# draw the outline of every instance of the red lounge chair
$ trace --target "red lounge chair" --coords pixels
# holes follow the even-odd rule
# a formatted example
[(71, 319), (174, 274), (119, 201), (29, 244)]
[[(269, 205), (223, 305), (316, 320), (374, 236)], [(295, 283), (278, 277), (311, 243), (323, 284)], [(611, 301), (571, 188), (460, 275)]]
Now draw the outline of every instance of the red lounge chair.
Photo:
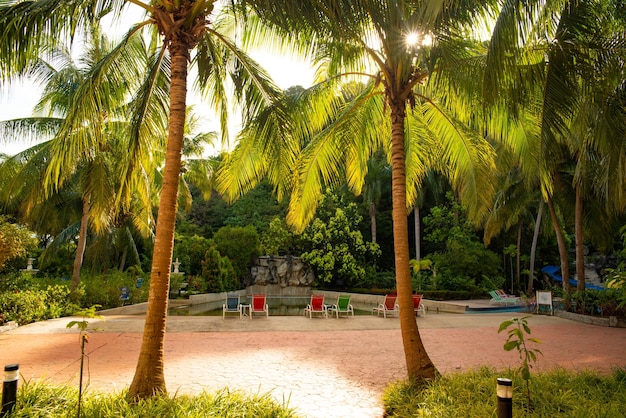
[(252, 303), (250, 307), (250, 319), (252, 319), (254, 313), (264, 313), (267, 319), (269, 315), (269, 311), (268, 306), (266, 302), (266, 294), (254, 294), (253, 296)]
[(415, 315), (418, 316), (421, 311), (422, 315), (422, 316), (426, 316), (426, 311), (425, 307), (421, 302), (423, 295), (419, 294), (415, 294), (414, 296), (413, 294), (413, 303)]
[(378, 317), (382, 313), (383, 317), (392, 316), (399, 316), (399, 308), (396, 302), (397, 295), (389, 295), (389, 294), (385, 296), (384, 302), (378, 305), (377, 307), (373, 308), (372, 314), (377, 313)]
[(328, 313), (327, 308), (324, 304), (324, 295), (320, 294), (315, 294), (311, 296), (311, 301), (307, 306), (304, 311), (304, 316), (308, 315), (311, 319), (313, 316), (313, 314), (319, 314), (325, 318), (328, 318)]

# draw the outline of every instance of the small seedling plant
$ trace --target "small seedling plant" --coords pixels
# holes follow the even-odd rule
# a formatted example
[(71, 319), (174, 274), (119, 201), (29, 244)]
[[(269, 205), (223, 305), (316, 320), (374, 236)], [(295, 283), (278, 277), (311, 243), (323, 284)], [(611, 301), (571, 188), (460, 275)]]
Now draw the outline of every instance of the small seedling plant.
[(511, 351), (515, 349), (518, 351), (522, 364), (517, 370), (526, 384), (526, 389), (528, 402), (529, 406), (531, 399), (530, 390), (531, 367), (532, 368), (537, 359), (537, 354), (543, 354), (539, 349), (529, 347), (529, 343), (540, 344), (541, 340), (531, 337), (527, 337), (531, 334), (531, 330), (528, 324), (529, 315), (521, 318), (514, 318), (501, 323), (498, 332), (507, 331), (508, 336), (504, 346), (504, 351)]
[(77, 417), (80, 418), (81, 414), (82, 390), (83, 386), (83, 376), (85, 352), (85, 345), (88, 341), (88, 331), (96, 331), (99, 329), (88, 329), (89, 323), (86, 319), (105, 319), (101, 316), (96, 314), (96, 309), (102, 305), (94, 305), (90, 307), (82, 309), (76, 312), (74, 316), (82, 316), (83, 319), (79, 321), (74, 320), (69, 322), (66, 327), (71, 328), (75, 326), (79, 328), (80, 332), (79, 336), (81, 349), (79, 384), (79, 391), (77, 413)]

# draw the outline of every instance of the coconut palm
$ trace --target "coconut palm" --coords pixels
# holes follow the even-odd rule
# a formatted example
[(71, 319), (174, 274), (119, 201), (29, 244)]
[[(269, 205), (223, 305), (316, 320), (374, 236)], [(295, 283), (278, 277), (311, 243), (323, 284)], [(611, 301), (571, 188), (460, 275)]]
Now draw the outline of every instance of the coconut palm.
[[(99, 60), (90, 80), (79, 93), (80, 100), (73, 102), (70, 114), (61, 130), (70, 133), (87, 121), (100, 118), (109, 98), (98, 90), (102, 83), (116, 81), (122, 84), (141, 81), (127, 112), (134, 122), (128, 133), (131, 145), (128, 152), (126, 175), (122, 180), (129, 191), (137, 167), (150, 158), (151, 132), (159, 129), (167, 121), (167, 138), (162, 187), (157, 218), (148, 307), (144, 332), (137, 368), (128, 393), (131, 398), (141, 398), (165, 392), (163, 348), (172, 253), (184, 132), (189, 67), (191, 63), (198, 68), (197, 87), (220, 113), (223, 137), (227, 139), (228, 98), (232, 97), (247, 108), (246, 117), (253, 117), (272, 97), (275, 90), (268, 77), (233, 41), (237, 31), (233, 29), (232, 20), (219, 19), (212, 13), (218, 4), (217, 0), (172, 2), (165, 0), (156, 0), (149, 3), (138, 0), (123, 1), (9, 0), (0, 5), (0, 73), (3, 80), (22, 74), (36, 54), (48, 46), (74, 37), (82, 30), (109, 13), (118, 19), (127, 14), (129, 3), (142, 9), (148, 16), (133, 26), (111, 52)], [(74, 159), (75, 155), (88, 152), (103, 139), (96, 131), (67, 136), (67, 141), (54, 149), (55, 155), (50, 171), (54, 181), (59, 181), (65, 174), (65, 161)], [(137, 67), (130, 53), (134, 39), (142, 39), (143, 29), (150, 30), (151, 39), (159, 41), (151, 57), (152, 65), (147, 73), (135, 77), (132, 70)], [(120, 204), (129, 206), (130, 192), (120, 197)], [(230, 95), (225, 81), (232, 78), (234, 94)]]
[[(467, 40), (471, 33), (469, 26), (486, 17), (491, 6), (482, 2), (466, 2), (458, 7), (449, 2), (349, 1), (290, 2), (279, 7), (271, 1), (255, 2), (251, 6), (261, 19), (288, 33), (298, 33), (298, 40), (309, 45), (325, 79), (300, 96), (300, 104), (283, 106), (255, 121), (239, 136), (239, 144), (227, 161), (218, 182), (225, 195), (234, 198), (247, 190), (266, 175), (279, 193), (292, 195), (288, 220), (300, 230), (313, 215), (322, 187), (346, 180), (354, 193), (360, 193), (367, 170), (367, 160), (382, 148), (392, 166), (393, 228), (396, 278), (403, 342), (409, 376), (425, 379), (435, 376), (437, 372), (424, 349), (413, 313), (409, 260), (407, 209), (429, 167), (442, 167), (476, 218), (490, 199), (492, 189), (487, 179), (492, 163), (492, 150), (481, 136), (467, 127), (472, 119), (471, 95), (461, 93), (476, 85), (480, 73), (470, 73), (482, 52), (480, 43)], [(349, 95), (355, 99), (345, 101), (343, 76), (348, 83), (356, 76), (366, 86)], [(406, 40), (416, 36), (419, 42), (410, 45)], [(298, 116), (288, 117), (288, 109)], [(445, 70), (450, 76), (437, 75)]]
[[(538, 125), (540, 129), (542, 165), (539, 175), (542, 192), (555, 222), (554, 195), (560, 188), (555, 182), (561, 162), (573, 159), (578, 163), (573, 176), (573, 187), (576, 192), (575, 205), (576, 256), (580, 290), (584, 288), (583, 219), (583, 196), (599, 198), (615, 211), (623, 211), (624, 174), (621, 170), (624, 153), (623, 99), (624, 71), (623, 62), (625, 53), (624, 20), (619, 2), (588, 0), (584, 1), (510, 2), (499, 18), (490, 47), (490, 57), (486, 73), (487, 97), (493, 102), (498, 102), (497, 97), (515, 105), (509, 107), (513, 116), (528, 105), (528, 97), (535, 101), (538, 91), (541, 102)], [(567, 258), (560, 238), (559, 247), (564, 275), (567, 276)]]
[[(122, 143), (109, 140), (106, 148), (96, 149), (76, 160), (74, 165), (67, 164), (68, 169), (62, 180), (53, 187), (46, 177), (49, 173), (52, 150), (63, 138), (55, 135), (60, 129), (81, 85), (89, 78), (90, 64), (96, 62), (96, 57), (106, 52), (108, 41), (100, 35), (98, 29), (94, 26), (89, 37), (89, 47), (81, 59), (81, 65), (77, 65), (68, 49), (56, 49), (40, 56), (39, 60), (31, 66), (29, 73), (32, 78), (45, 83), (43, 93), (34, 111), (41, 116), (2, 122), (0, 126), (6, 140), (22, 141), (26, 138), (43, 143), (13, 157), (9, 161), (22, 165), (9, 179), (3, 191), (5, 204), (20, 206), (20, 219), (34, 225), (35, 230), (42, 231), (42, 222), (46, 222), (45, 231), (54, 234), (56, 238), (53, 244), (78, 236), (72, 275), (72, 291), (76, 291), (80, 281), (80, 272), (87, 243), (88, 228), (102, 236), (113, 225), (116, 209), (112, 203), (115, 193), (115, 164), (122, 160)], [(57, 228), (50, 230), (51, 223), (42, 216), (40, 204), (54, 210), (61, 195), (64, 209), (60, 214), (70, 226), (62, 232)], [(88, 128), (93, 131), (99, 130), (104, 135), (114, 136), (115, 124), (108, 124), (106, 117), (99, 121), (97, 127), (92, 125)], [(107, 95), (121, 98), (121, 85), (106, 85)], [(74, 219), (80, 220), (74, 224)]]

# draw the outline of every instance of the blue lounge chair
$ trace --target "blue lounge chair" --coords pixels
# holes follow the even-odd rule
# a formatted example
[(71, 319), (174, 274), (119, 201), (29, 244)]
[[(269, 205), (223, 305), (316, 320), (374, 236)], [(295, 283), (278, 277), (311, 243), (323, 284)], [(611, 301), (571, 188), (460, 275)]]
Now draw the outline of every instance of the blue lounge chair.
[(240, 298), (239, 294), (228, 294), (225, 302), (223, 305), (223, 318), (224, 320), (227, 314), (234, 313), (238, 314), (239, 318), (242, 319), (242, 307), (240, 303)]

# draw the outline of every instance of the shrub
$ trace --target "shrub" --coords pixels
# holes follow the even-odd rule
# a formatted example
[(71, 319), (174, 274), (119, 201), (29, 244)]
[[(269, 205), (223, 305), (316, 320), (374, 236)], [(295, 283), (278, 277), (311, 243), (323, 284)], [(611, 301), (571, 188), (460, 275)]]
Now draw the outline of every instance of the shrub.
[(112, 270), (107, 273), (93, 276), (85, 275), (81, 276), (81, 291), (83, 294), (80, 299), (81, 306), (86, 306), (101, 305), (103, 309), (116, 307), (121, 305), (120, 296), (122, 287), (128, 287), (130, 294), (130, 303), (146, 302), (149, 288), (149, 281), (147, 277), (142, 279), (141, 287), (137, 287), (139, 271), (120, 272), (119, 270)]
[(6, 321), (14, 321), (21, 325), (47, 319), (46, 294), (44, 291), (36, 290), (25, 290), (21, 291), (5, 292), (0, 295), (0, 310), (6, 317)]
[(623, 289), (612, 289), (598, 290), (589, 289), (582, 291), (576, 291), (565, 296), (566, 306), (570, 306), (573, 312), (585, 315), (608, 317), (609, 316), (616, 316), (622, 318), (626, 318), (626, 307), (621, 302), (623, 295)]

